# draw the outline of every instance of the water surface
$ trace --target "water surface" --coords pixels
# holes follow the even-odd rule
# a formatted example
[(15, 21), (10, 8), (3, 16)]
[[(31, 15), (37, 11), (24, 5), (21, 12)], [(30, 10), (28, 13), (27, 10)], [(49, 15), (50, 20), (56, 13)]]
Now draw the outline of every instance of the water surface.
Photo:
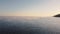
[(0, 16), (0, 34), (60, 34), (60, 18), (52, 17), (27, 17), (15, 16)]

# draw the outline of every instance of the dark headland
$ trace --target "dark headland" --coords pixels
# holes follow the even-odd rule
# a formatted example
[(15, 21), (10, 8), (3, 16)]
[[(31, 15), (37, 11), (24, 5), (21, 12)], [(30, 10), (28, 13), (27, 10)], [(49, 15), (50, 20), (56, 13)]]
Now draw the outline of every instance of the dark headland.
[(54, 15), (53, 17), (60, 17), (60, 14), (56, 14), (58, 15)]

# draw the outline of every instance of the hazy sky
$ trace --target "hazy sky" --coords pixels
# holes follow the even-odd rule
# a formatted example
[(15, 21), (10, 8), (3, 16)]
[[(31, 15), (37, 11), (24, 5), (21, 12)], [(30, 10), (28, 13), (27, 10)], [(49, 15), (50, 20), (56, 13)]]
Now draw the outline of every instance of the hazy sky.
[(51, 16), (55, 14), (60, 13), (60, 0), (0, 0), (0, 16), (42, 16), (40, 17), (47, 16)]

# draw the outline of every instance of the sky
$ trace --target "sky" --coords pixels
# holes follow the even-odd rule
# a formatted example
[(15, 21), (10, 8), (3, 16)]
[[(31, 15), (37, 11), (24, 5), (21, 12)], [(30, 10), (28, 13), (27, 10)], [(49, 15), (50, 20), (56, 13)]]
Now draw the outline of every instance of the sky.
[(52, 16), (56, 14), (59, 14), (60, 12), (60, 0), (0, 0), (0, 16), (38, 16), (43, 17)]

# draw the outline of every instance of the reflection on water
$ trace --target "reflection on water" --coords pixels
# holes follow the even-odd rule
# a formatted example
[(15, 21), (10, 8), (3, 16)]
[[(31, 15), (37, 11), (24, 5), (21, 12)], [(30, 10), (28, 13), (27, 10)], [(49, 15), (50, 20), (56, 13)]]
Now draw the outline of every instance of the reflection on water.
[(60, 18), (52, 17), (47, 17), (43, 18), (39, 17), (2, 17), (1, 15), (0, 20), (0, 34), (60, 34)]

